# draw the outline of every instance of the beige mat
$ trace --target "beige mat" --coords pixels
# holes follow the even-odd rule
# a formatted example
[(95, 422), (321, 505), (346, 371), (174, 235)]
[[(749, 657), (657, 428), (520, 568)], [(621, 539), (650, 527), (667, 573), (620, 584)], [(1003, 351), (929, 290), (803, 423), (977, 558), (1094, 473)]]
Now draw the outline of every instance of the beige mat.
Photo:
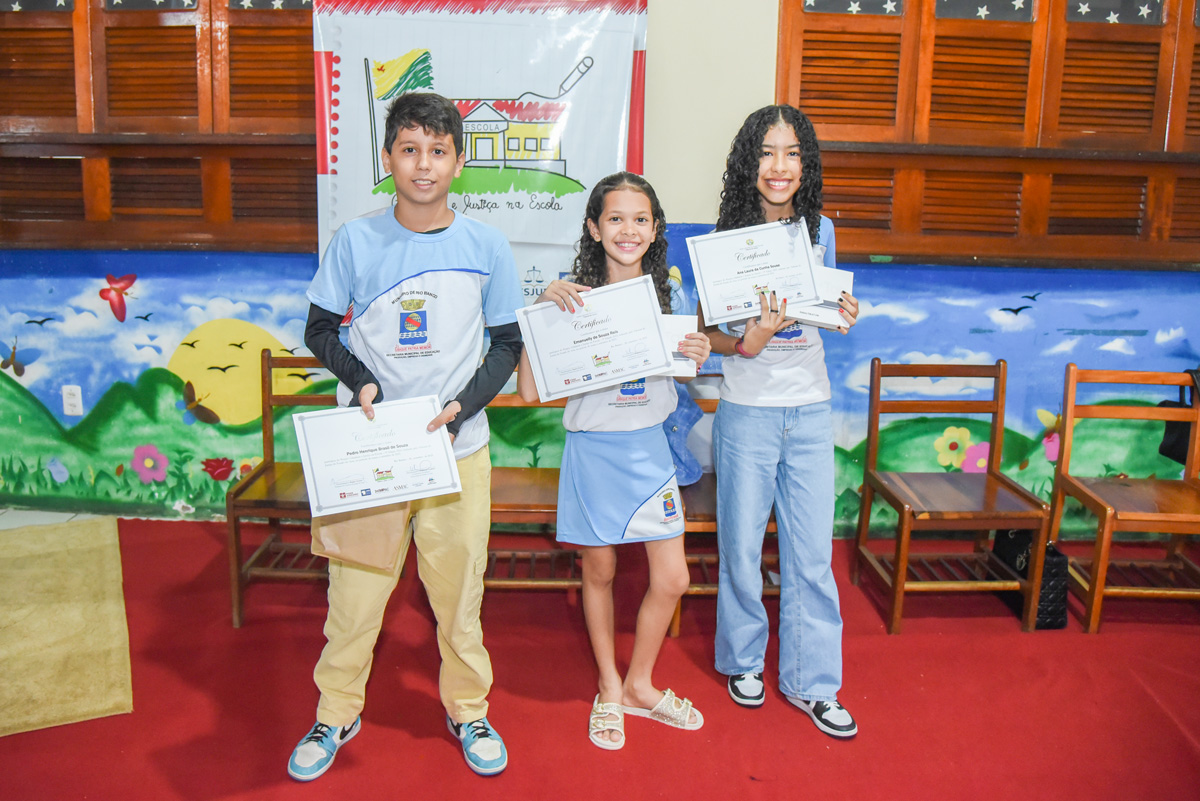
[(129, 647), (116, 519), (97, 517), (60, 524), (24, 527), (0, 532), (0, 736), (132, 711)]

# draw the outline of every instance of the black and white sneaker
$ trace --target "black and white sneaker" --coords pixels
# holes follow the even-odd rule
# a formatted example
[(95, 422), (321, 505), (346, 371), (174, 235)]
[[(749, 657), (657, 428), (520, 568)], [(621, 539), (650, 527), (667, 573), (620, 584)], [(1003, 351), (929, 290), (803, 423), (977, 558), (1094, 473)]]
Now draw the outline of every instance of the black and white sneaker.
[(810, 701), (786, 695), (788, 701), (806, 713), (821, 731), (833, 737), (840, 738), (851, 738), (857, 734), (857, 725), (848, 711), (836, 701)]
[(745, 707), (759, 707), (764, 703), (765, 691), (762, 672), (756, 673), (745, 673), (728, 676), (727, 688), (730, 696), (735, 703)]

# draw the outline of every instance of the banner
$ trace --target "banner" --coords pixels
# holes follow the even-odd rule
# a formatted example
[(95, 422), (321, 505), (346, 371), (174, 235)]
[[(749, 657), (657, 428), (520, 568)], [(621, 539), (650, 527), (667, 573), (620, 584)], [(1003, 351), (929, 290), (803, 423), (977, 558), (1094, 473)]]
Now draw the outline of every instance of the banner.
[(640, 173), (646, 0), (315, 0), (313, 20), (317, 90), (319, 253), (343, 222), (392, 203), (394, 189), (381, 164), (386, 106), (405, 91), (434, 91), (454, 101), (463, 117), (465, 165), (448, 201), (455, 211), (499, 227), (510, 238), (529, 301), (570, 266), (591, 187), (604, 176), (626, 168)]

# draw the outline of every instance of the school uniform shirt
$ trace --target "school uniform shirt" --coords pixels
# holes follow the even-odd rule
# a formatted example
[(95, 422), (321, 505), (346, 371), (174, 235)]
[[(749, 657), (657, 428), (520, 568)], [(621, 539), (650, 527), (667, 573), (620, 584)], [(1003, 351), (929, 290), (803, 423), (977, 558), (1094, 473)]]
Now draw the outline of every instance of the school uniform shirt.
[(661, 425), (676, 407), (678, 400), (674, 379), (670, 376), (657, 375), (626, 382), (619, 385), (570, 396), (564, 409), (563, 424), (568, 431), (631, 431)]
[[(307, 295), (312, 304), (341, 315), (353, 307), (347, 346), (378, 379), (385, 401), (435, 394), (443, 406), (455, 397), (473, 377), (484, 355), (484, 327), (514, 323), (523, 300), (511, 247), (502, 232), (458, 213), (451, 225), (436, 233), (413, 233), (398, 223), (389, 207), (345, 223), (333, 237)], [(486, 414), (482, 411), (463, 423), (453, 444), (458, 460), (482, 448), (490, 439)], [(338, 395), (340, 405), (349, 404), (351, 391), (339, 382)]]
[[(796, 323), (778, 332), (756, 357), (728, 356), (722, 360), (724, 377), (720, 389), (720, 398), (738, 404), (752, 406), (799, 406), (830, 400), (831, 392), (824, 356), (823, 342), (818, 328)], [(821, 215), (818, 242), (814, 244), (814, 252), (818, 261), (831, 268), (836, 267), (836, 247), (832, 221)], [(745, 333), (745, 321), (727, 326), (731, 336), (740, 337)]]

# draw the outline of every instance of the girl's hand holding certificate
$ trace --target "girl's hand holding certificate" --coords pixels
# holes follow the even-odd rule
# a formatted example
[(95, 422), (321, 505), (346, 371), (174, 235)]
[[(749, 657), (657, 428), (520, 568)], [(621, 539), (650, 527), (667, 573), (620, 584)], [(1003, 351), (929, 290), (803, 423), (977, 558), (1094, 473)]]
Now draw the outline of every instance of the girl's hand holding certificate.
[(581, 293), (588, 291), (591, 287), (560, 279), (556, 279), (546, 288), (536, 302), (554, 302), (561, 310), (573, 313), (577, 307), (582, 307), (585, 302), (582, 298)]

